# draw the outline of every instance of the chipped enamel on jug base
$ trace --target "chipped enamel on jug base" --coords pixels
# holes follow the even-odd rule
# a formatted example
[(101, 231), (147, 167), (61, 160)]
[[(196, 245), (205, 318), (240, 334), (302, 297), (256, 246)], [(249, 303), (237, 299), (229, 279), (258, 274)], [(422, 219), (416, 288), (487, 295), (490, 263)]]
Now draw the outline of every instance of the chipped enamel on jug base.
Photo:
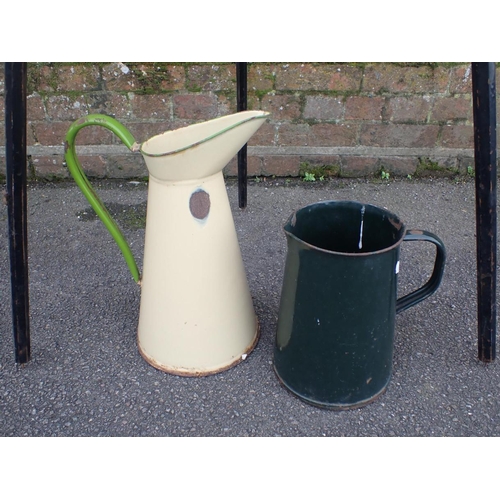
[[(186, 376), (203, 376), (223, 371), (242, 361), (255, 346), (259, 335), (258, 321), (255, 314), (222, 172), (223, 168), (264, 122), (269, 113), (259, 111), (246, 111), (163, 133), (144, 142), (140, 148), (150, 174), (148, 192), (143, 271), (141, 279), (141, 298), (138, 331), (138, 348), (144, 359), (154, 367), (166, 372)], [(79, 174), (74, 166), (70, 170), (89, 200), (85, 188), (91, 189), (86, 180), (78, 180)], [(137, 149), (137, 144), (132, 144), (133, 138), (128, 137), (128, 142), (122, 139), (132, 150)], [(67, 154), (67, 164), (76, 163), (76, 157)], [(94, 120), (93, 124), (108, 126)], [(67, 146), (69, 153), (75, 148)]]

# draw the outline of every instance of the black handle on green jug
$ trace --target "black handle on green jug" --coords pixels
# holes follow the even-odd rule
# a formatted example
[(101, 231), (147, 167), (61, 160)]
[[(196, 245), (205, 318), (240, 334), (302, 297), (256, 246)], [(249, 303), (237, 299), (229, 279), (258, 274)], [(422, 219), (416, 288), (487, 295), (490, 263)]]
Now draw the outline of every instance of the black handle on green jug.
[(65, 158), (66, 164), (72, 176), (92, 207), (113, 237), (121, 250), (131, 273), (136, 282), (140, 282), (140, 274), (130, 248), (121, 231), (98, 196), (93, 189), (89, 181), (85, 175), (76, 155), (75, 141), (77, 133), (84, 127), (92, 125), (98, 125), (106, 128), (111, 131), (133, 152), (139, 151), (140, 147), (128, 129), (116, 120), (108, 116), (99, 114), (91, 114), (76, 121), (71, 125), (66, 135), (65, 146)]
[(420, 288), (398, 299), (396, 303), (396, 313), (399, 313), (413, 306), (427, 298), (436, 291), (440, 284), (443, 275), (446, 257), (446, 251), (443, 242), (435, 235), (429, 232), (422, 230), (409, 230), (402, 241), (424, 241), (432, 243), (436, 246), (436, 256), (433, 271), (429, 280)]

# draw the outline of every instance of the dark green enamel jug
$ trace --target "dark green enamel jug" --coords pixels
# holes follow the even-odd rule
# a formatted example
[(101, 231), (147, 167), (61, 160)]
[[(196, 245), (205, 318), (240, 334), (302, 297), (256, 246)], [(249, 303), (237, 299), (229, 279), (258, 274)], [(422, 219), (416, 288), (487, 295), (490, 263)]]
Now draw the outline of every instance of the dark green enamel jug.
[[(443, 242), (434, 234), (420, 230), (407, 230), (400, 218), (386, 210), (372, 205), (349, 201), (326, 201), (304, 207), (291, 216), (284, 228), (288, 245), (274, 353), (274, 369), (281, 383), (294, 394), (306, 402), (321, 407), (340, 410), (361, 407), (373, 401), (385, 391), (391, 377), (395, 320), (396, 314), (424, 300), (438, 289), (443, 274), (446, 254)], [(433, 243), (437, 250), (431, 278), (420, 288), (398, 299), (397, 292), (400, 246), (403, 241), (424, 241)]]

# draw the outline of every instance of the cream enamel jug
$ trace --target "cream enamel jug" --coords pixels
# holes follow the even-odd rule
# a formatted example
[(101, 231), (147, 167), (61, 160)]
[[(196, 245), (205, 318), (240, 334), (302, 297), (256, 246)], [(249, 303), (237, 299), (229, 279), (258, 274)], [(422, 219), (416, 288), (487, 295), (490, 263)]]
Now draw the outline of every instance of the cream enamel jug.
[[(165, 372), (187, 376), (203, 376), (226, 370), (244, 359), (257, 343), (259, 329), (247, 281), (222, 172), (230, 160), (260, 127), (269, 114), (261, 111), (244, 111), (160, 134), (139, 145), (125, 127), (113, 118), (103, 115), (90, 115), (74, 122), (66, 134), (65, 161), (77, 184), (120, 247), (134, 279), (141, 285), (141, 295), (138, 334), (138, 349), (148, 363)], [(129, 247), (120, 230), (91, 186), (77, 158), (75, 140), (79, 130), (89, 125), (99, 125), (111, 130), (132, 151), (141, 152), (149, 172), (143, 271), (141, 276)]]

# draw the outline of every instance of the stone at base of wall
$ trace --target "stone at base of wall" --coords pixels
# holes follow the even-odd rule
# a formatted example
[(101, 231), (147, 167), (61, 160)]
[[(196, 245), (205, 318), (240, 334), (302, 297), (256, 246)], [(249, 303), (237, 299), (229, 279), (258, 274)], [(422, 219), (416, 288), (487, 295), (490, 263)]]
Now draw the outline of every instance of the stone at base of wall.
[[(249, 177), (260, 176), (295, 177), (309, 171), (319, 173), (323, 172), (324, 176), (359, 177), (374, 176), (383, 171), (395, 176), (467, 174), (474, 165), (474, 151), (470, 149), (432, 148), (347, 147), (314, 147), (306, 146), (296, 147), (248, 146), (247, 169)], [(78, 157), (85, 172), (91, 178), (130, 179), (147, 177), (148, 173), (140, 153), (131, 153), (125, 146), (100, 145), (98, 146), (81, 146), (78, 150)], [(29, 146), (28, 151), (28, 174), (31, 179), (50, 180), (69, 178), (70, 174), (64, 163), (64, 146)], [(224, 169), (224, 174), (229, 177), (237, 175), (237, 159), (236, 155)], [(0, 147), (0, 175), (5, 176), (5, 148)]]

